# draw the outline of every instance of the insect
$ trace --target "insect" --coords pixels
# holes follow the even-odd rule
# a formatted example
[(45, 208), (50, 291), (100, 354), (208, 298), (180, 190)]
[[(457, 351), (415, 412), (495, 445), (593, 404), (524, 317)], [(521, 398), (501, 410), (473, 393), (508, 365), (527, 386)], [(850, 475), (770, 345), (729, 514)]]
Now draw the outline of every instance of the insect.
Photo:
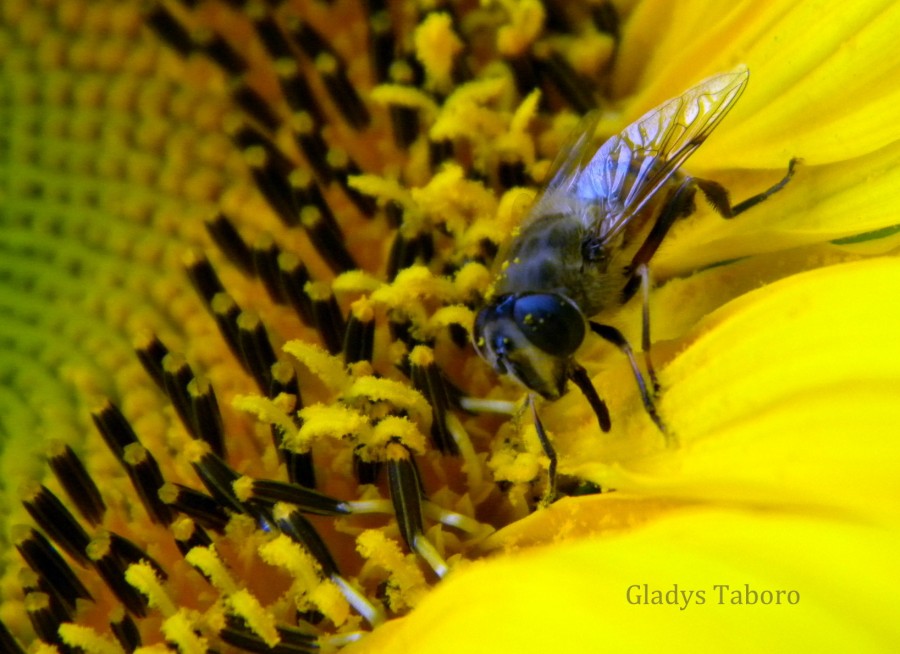
[[(792, 177), (797, 159), (791, 159), (786, 175), (772, 187), (733, 206), (726, 189), (716, 182), (689, 176), (679, 170), (685, 161), (710, 135), (741, 96), (748, 82), (750, 71), (745, 67), (706, 79), (679, 96), (656, 107), (597, 148), (593, 140), (600, 112), (587, 115), (553, 165), (550, 180), (499, 257), (499, 270), (486, 304), (477, 315), (472, 336), (477, 351), (497, 372), (512, 377), (530, 390), (529, 400), (541, 444), (549, 460), (549, 499), (555, 495), (556, 456), (535, 409), (535, 393), (548, 400), (558, 399), (565, 391), (569, 379), (580, 388), (596, 413), (602, 432), (611, 429), (609, 411), (595, 390), (586, 371), (573, 357), (589, 330), (615, 345), (628, 357), (646, 412), (665, 435), (666, 431), (652, 398), (659, 386), (650, 359), (649, 278), (648, 263), (676, 219), (690, 215), (695, 210), (695, 196), (698, 189), (723, 218), (734, 218), (782, 189)], [(588, 319), (606, 309), (624, 304), (640, 289), (643, 295), (642, 346), (651, 387), (646, 383), (627, 340), (617, 329)]]

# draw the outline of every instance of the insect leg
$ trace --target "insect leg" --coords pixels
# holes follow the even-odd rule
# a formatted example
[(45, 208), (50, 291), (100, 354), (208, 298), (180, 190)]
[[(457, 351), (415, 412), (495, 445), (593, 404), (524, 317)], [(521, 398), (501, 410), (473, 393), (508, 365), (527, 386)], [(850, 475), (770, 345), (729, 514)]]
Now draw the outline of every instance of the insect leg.
[(630, 345), (621, 332), (613, 327), (590, 321), (589, 322), (592, 331), (605, 340), (616, 346), (628, 359), (638, 387), (645, 410), (662, 433), (667, 435), (667, 431), (662, 423), (637, 363)]
[(733, 206), (730, 203), (727, 190), (717, 182), (695, 178), (694, 182), (717, 212), (724, 218), (728, 219), (735, 217), (765, 200), (782, 189), (790, 180), (794, 174), (796, 166), (801, 160), (795, 157), (790, 160), (786, 174), (781, 180), (769, 188)]
[(630, 299), (642, 283), (638, 272), (641, 266), (645, 266), (656, 252), (675, 220), (681, 217), (690, 215), (694, 210), (694, 197), (696, 192), (695, 179), (690, 177), (686, 177), (668, 200), (645, 240), (633, 257), (628, 269), (631, 275), (623, 290), (623, 303)]
[(649, 292), (650, 288), (650, 275), (648, 266), (642, 263), (635, 272), (641, 283), (642, 299), (642, 339), (641, 343), (645, 361), (645, 365), (653, 387), (654, 394), (659, 392), (660, 387), (658, 379), (650, 354), (651, 341), (650, 322)]
[(540, 419), (535, 405), (534, 394), (530, 393), (529, 399), (536, 431), (542, 447), (549, 460), (548, 469), (548, 485), (540, 504), (549, 505), (556, 497), (556, 471), (558, 458), (555, 450), (552, 445)]
[(585, 396), (597, 416), (600, 428), (604, 432), (608, 432), (611, 427), (611, 422), (608, 409), (603, 401), (597, 393), (585, 369), (573, 360), (569, 377), (579, 388)]

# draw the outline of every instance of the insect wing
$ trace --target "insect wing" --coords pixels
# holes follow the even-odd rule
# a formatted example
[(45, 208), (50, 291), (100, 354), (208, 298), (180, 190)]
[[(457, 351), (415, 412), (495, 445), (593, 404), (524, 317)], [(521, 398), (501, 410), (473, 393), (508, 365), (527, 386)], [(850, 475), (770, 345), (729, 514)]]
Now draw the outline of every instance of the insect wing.
[(646, 204), (717, 126), (741, 95), (748, 81), (750, 71), (743, 69), (712, 77), (647, 113), (620, 133), (606, 141), (593, 157), (580, 175), (576, 175), (570, 192), (587, 204), (600, 204), (601, 211), (587, 216), (599, 215), (603, 217), (600, 225), (585, 225), (601, 243), (619, 232)]
[(549, 170), (548, 177), (549, 181), (545, 184), (544, 193), (549, 194), (561, 187), (568, 187), (586, 167), (592, 159), (595, 152), (594, 145), (594, 138), (597, 126), (601, 118), (601, 111), (594, 110), (585, 115), (579, 122), (578, 126), (572, 131), (561, 147)]

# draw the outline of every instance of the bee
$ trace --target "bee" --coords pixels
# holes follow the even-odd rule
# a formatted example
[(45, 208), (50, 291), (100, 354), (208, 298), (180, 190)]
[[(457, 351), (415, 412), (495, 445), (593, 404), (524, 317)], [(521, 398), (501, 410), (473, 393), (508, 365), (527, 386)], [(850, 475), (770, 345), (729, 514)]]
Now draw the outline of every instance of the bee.
[[(535, 395), (554, 401), (564, 394), (569, 379), (585, 394), (604, 433), (612, 427), (608, 409), (595, 390), (585, 369), (573, 359), (589, 330), (616, 346), (628, 357), (646, 412), (664, 435), (667, 431), (652, 399), (659, 387), (650, 359), (649, 262), (675, 221), (694, 212), (697, 189), (723, 218), (734, 218), (782, 189), (792, 177), (797, 159), (791, 159), (786, 175), (772, 187), (733, 206), (726, 189), (716, 182), (693, 177), (679, 171), (683, 163), (708, 137), (743, 94), (749, 79), (749, 70), (743, 66), (731, 72), (713, 76), (653, 109), (597, 148), (594, 139), (600, 112), (588, 113), (554, 162), (547, 184), (504, 249), (498, 255), (499, 268), (487, 301), (476, 317), (473, 333), (474, 348), (498, 373), (510, 376), (530, 391), (529, 400), (541, 444), (549, 460), (549, 499), (555, 495), (556, 456), (535, 409)], [(651, 386), (646, 383), (628, 341), (616, 328), (590, 320), (592, 316), (626, 303), (640, 288), (643, 294), (642, 347)]]

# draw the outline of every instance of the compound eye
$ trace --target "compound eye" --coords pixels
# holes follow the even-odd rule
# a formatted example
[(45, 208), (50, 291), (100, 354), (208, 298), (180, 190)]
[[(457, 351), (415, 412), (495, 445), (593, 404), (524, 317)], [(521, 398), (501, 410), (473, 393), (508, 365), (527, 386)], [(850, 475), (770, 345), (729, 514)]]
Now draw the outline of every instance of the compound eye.
[(584, 318), (578, 308), (570, 301), (557, 294), (531, 294), (517, 298), (513, 310), (513, 319), (521, 331), (531, 343), (546, 353), (556, 356), (568, 356), (575, 352), (585, 338)]

